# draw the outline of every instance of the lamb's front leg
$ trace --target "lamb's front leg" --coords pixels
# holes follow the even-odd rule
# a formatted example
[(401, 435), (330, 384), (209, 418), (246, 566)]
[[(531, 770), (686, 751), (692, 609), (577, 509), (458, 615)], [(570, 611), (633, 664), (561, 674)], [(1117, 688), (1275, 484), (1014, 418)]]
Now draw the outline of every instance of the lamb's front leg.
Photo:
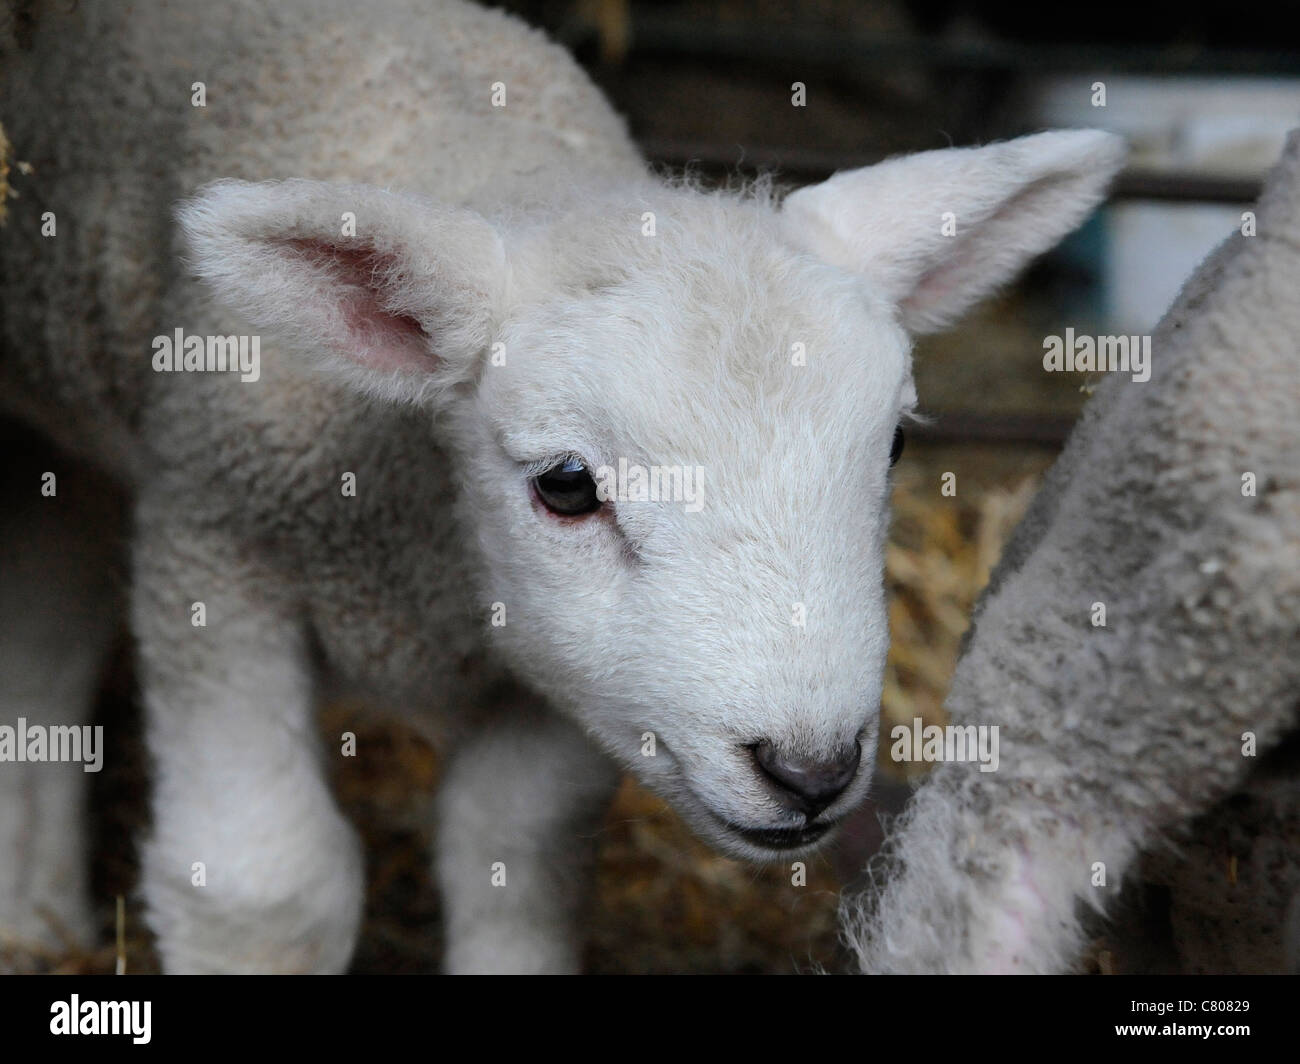
[(273, 575), (218, 541), (169, 527), (142, 539), (135, 556), (134, 624), (140, 645), (148, 742), (155, 764), (152, 834), (143, 853), (143, 891), (164, 968), (170, 972), (338, 972), (348, 965), (358, 928), (363, 896), (363, 866), (358, 840), (337, 809), (321, 771), (311, 675), (301, 622)]
[(619, 773), (574, 724), (549, 714), (529, 712), (510, 719), (498, 718), (475, 733), (454, 755), (439, 797), (438, 873), (448, 938), (444, 966), (448, 972), (548, 973), (577, 971), (580, 963), (580, 917), (587, 899), (598, 826), (619, 779)]

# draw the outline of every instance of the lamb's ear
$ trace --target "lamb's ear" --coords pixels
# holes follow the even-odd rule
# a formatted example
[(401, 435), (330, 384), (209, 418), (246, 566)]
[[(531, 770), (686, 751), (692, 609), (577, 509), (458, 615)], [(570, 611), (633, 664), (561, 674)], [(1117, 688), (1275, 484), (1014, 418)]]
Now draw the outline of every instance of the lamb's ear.
[(840, 173), (825, 182), (796, 191), (786, 198), (781, 212), (788, 239), (827, 262), (865, 275), (900, 307), (903, 324), (915, 334), (939, 330), (1012, 277), (1028, 262), (1081, 223), (1101, 200), (1108, 184), (1122, 163), (1126, 149), (1121, 138), (1096, 130), (1042, 133), (981, 148), (939, 150), (891, 159), (867, 168)]
[(505, 277), (504, 252), (497, 232), (480, 216), (465, 209), (445, 207), (371, 187), (291, 180), (259, 183), (224, 181), (206, 187), (179, 209), (178, 219), (189, 248), (191, 265), (221, 302), (298, 354), (329, 370), (341, 372), (363, 390), (396, 398), (415, 398), (433, 394), (472, 371), (473, 356), (488, 344)]

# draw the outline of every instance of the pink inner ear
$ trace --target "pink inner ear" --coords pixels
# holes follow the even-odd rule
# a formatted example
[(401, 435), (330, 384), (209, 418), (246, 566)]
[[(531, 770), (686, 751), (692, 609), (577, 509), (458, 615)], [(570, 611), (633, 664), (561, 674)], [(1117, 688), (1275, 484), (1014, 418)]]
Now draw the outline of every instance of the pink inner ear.
[[(282, 242), (284, 247), (328, 275), (315, 297), (331, 306), (343, 325), (343, 333), (334, 342), (342, 355), (371, 369), (431, 371), (435, 364), (429, 334), (415, 317), (391, 309), (387, 289), (398, 284), (399, 268), (397, 256), (365, 247), (343, 247), (313, 239), (295, 239)], [(325, 319), (334, 317), (327, 307)]]

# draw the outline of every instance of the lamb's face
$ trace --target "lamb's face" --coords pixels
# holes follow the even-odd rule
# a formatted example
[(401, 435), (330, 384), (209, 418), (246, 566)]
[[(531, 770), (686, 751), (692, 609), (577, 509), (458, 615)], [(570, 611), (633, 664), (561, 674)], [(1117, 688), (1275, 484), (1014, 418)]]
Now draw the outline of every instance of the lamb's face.
[[(485, 367), (466, 427), (464, 503), (485, 555), (489, 598), (502, 604), (490, 636), (510, 662), (648, 784), (672, 800), (698, 832), (725, 850), (757, 859), (797, 851), (815, 843), (865, 793), (873, 761), (887, 634), (882, 568), (891, 455), (901, 417), (913, 402), (907, 338), (889, 311), (857, 278), (817, 262), (783, 243), (770, 211), (738, 203), (691, 212), (687, 201), (678, 216), (657, 218), (657, 235), (621, 242), (619, 270), (521, 304), (502, 332), (496, 363)], [(598, 271), (602, 249), (586, 245), (573, 261)], [(551, 243), (547, 274), (553, 284), (557, 249)]]
[[(772, 856), (809, 846), (864, 792), (872, 758), (887, 631), (881, 576), (890, 453), (899, 419), (913, 401), (905, 334), (942, 328), (1080, 222), (1096, 204), (1124, 152), (1110, 135), (1078, 130), (888, 160), (792, 193), (778, 210), (765, 203), (670, 189), (656, 181), (587, 196), (584, 208), (545, 224), (505, 216), (496, 224), (475, 212), (376, 189), (305, 181), (216, 183), (179, 213), (196, 269), (221, 297), (304, 359), (372, 398), (425, 405), (459, 455), (461, 517), (481, 550), (495, 643), (522, 678), (553, 699), (723, 848), (752, 857)], [(340, 217), (357, 219), (356, 232), (339, 230)]]

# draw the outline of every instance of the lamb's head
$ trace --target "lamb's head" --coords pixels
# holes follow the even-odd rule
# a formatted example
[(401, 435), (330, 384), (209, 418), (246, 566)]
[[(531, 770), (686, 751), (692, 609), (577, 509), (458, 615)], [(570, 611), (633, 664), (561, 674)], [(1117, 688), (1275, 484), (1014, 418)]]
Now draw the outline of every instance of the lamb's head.
[[(481, 556), (486, 637), (518, 676), (579, 721), (618, 760), (670, 800), (703, 837), (737, 855), (768, 860), (809, 849), (867, 792), (889, 629), (882, 581), (889, 473), (914, 396), (908, 336), (949, 322), (1079, 222), (1098, 201), (1122, 154), (1112, 137), (1061, 132), (985, 148), (928, 153), (841, 175), (776, 202), (765, 192), (714, 194), (657, 183), (590, 194), (543, 218), (494, 224), (475, 214), (372, 190), (301, 182), (214, 185), (181, 213), (199, 271), (249, 317), (373, 395), (426, 405), (459, 461), (458, 515)], [(355, 214), (356, 235), (338, 235), (346, 211)]]

